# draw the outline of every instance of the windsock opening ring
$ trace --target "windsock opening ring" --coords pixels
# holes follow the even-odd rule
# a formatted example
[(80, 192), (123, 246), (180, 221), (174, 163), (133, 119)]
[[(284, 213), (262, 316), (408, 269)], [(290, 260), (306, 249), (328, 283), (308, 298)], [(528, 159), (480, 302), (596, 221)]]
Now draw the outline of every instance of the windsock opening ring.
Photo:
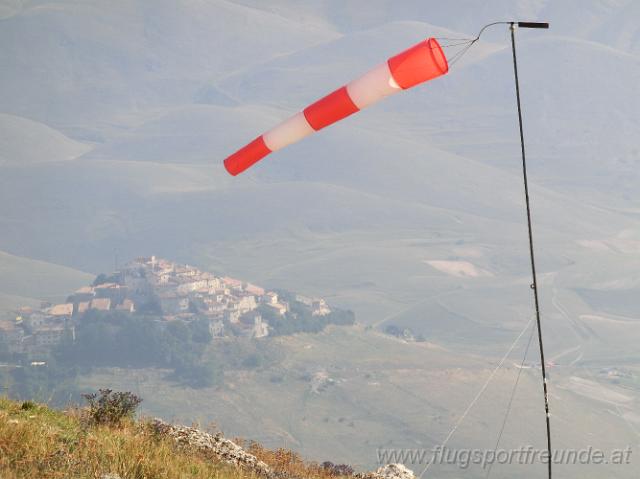
[(388, 64), (392, 75), (396, 83), (403, 89), (407, 89), (445, 74), (448, 72), (448, 63), (445, 55), (438, 41), (433, 38), (430, 38), (425, 41), (421, 42), (393, 57), (388, 60)]

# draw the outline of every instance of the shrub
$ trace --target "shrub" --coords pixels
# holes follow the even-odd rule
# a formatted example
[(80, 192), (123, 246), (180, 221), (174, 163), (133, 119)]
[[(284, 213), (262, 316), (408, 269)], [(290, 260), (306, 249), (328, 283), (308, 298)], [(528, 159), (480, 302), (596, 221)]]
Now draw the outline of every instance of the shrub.
[(83, 394), (89, 405), (88, 413), (90, 421), (96, 424), (104, 424), (114, 426), (120, 424), (123, 419), (128, 418), (132, 418), (138, 406), (143, 400), (131, 392), (114, 392), (110, 389), (100, 389), (99, 393)]
[(31, 410), (36, 408), (36, 403), (32, 401), (28, 400), (23, 402), (22, 401), (21, 408), (23, 410)]
[(221, 385), (224, 381), (224, 371), (220, 364), (210, 361), (186, 360), (180, 362), (170, 377), (178, 381), (183, 384), (195, 389), (200, 388), (206, 388)]
[(274, 450), (269, 450), (257, 443), (251, 442), (248, 446), (247, 451), (254, 455), (259, 459), (263, 461), (274, 470), (276, 477), (294, 478), (331, 479), (339, 477), (343, 477), (352, 476), (354, 471), (350, 466), (343, 464), (337, 465), (327, 461), (326, 463), (320, 464), (313, 462), (306, 462), (296, 452), (281, 448)]
[(261, 366), (263, 361), (262, 362), (262, 358), (259, 354), (255, 353), (252, 353), (243, 359), (242, 364), (243, 367), (249, 369), (255, 369)]
[(335, 464), (329, 461), (326, 461), (321, 464), (321, 466), (328, 475), (333, 476), (352, 476), (354, 473), (354, 469), (350, 466), (346, 464)]

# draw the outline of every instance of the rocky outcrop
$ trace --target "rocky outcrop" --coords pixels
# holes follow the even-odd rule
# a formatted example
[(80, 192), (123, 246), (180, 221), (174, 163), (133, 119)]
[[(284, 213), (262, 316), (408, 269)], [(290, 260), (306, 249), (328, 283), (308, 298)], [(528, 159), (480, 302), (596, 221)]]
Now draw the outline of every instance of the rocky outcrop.
[(371, 472), (355, 475), (359, 479), (415, 479), (414, 472), (401, 464), (389, 464), (379, 468), (375, 472)]
[[(247, 470), (268, 479), (285, 479), (288, 475), (274, 472), (268, 465), (254, 456), (232, 441), (223, 437), (220, 433), (213, 435), (192, 427), (169, 424), (157, 418), (150, 423), (156, 433), (172, 438), (178, 446), (193, 448), (212, 454), (221, 461)], [(416, 479), (413, 471), (401, 464), (389, 464), (379, 468), (373, 472), (354, 474), (353, 479)]]
[(220, 433), (213, 435), (192, 427), (188, 427), (179, 425), (173, 425), (156, 418), (151, 424), (156, 433), (171, 437), (178, 446), (189, 447), (195, 448), (207, 453), (211, 453), (222, 461), (237, 467), (246, 469), (264, 477), (271, 478), (277, 477), (268, 465), (243, 449), (232, 441), (223, 437)]

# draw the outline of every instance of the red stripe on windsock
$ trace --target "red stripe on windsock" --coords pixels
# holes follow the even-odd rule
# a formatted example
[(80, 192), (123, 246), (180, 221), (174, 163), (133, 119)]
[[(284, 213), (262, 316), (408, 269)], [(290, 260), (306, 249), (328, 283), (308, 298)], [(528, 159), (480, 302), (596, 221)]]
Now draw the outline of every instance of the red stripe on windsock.
[(260, 136), (230, 156), (223, 162), (226, 169), (231, 175), (236, 176), (270, 153), (272, 152), (265, 144), (262, 136)]
[(313, 129), (317, 131), (354, 113), (360, 110), (355, 105), (349, 96), (345, 85), (339, 89), (326, 96), (304, 109), (303, 113), (308, 122)]
[(431, 38), (417, 44), (388, 60), (388, 64), (392, 75), (397, 84), (403, 89), (407, 89), (418, 84), (432, 79), (447, 73), (448, 69), (448, 64), (445, 56), (437, 40)]

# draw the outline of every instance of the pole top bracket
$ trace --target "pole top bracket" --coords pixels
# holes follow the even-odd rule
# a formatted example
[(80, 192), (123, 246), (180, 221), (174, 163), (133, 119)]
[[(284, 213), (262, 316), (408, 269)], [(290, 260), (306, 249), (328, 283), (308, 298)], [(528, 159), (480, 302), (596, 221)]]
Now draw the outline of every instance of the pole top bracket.
[(522, 22), (518, 21), (520, 22), (512, 22), (511, 24), (512, 26), (516, 25), (520, 28), (529, 28), (544, 29), (548, 29), (549, 27), (549, 23), (545, 22)]

